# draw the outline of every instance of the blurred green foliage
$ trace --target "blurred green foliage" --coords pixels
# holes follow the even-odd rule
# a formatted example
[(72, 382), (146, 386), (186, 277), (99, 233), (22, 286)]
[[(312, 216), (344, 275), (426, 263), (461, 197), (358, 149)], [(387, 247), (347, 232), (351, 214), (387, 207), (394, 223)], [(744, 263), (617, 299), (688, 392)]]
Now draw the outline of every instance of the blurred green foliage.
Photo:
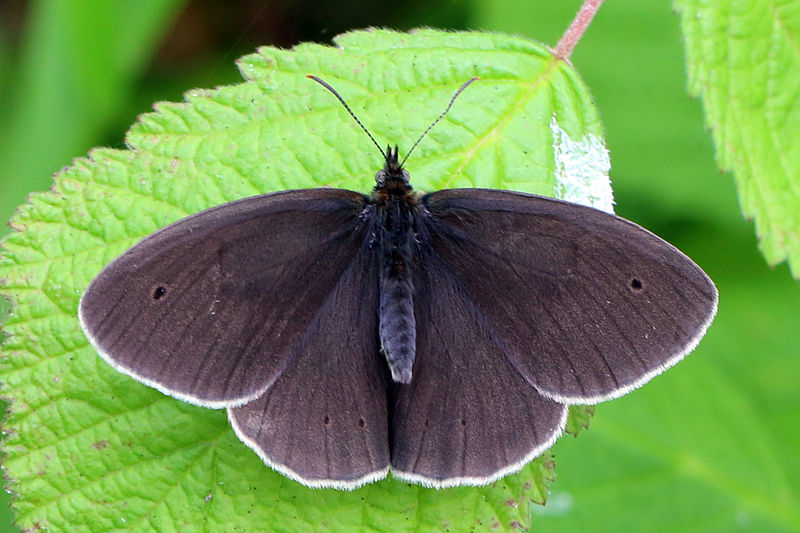
[[(539, 531), (799, 531), (800, 435), (795, 422), (800, 404), (800, 341), (795, 333), (800, 295), (784, 264), (771, 271), (758, 253), (752, 225), (742, 219), (733, 182), (716, 168), (710, 136), (704, 128), (701, 103), (688, 98), (679, 22), (667, 1), (616, 0), (605, 4), (571, 59), (593, 92), (606, 128), (618, 213), (648, 227), (692, 256), (717, 282), (721, 296), (719, 316), (699, 349), (682, 363), (634, 394), (598, 407), (592, 426), (576, 440), (566, 436), (556, 445), (557, 477), (549, 505), (536, 511), (533, 528)], [(554, 45), (581, 3), (510, 0), (503, 2), (429, 1), (379, 6), (302, 2), (185, 2), (168, 0), (139, 2), (96, 1), (91, 9), (77, 0), (41, 0), (9, 3), (0, 14), (0, 215), (6, 219), (29, 191), (47, 189), (51, 174), (96, 145), (120, 145), (123, 130), (156, 99), (179, 100), (183, 90), (239, 80), (232, 61), (260, 44), (289, 45), (302, 40), (325, 41), (340, 31), (367, 25), (389, 25), (398, 29), (429, 25), (450, 28), (468, 27), (522, 34)], [(6, 512), (0, 531), (15, 531)]]

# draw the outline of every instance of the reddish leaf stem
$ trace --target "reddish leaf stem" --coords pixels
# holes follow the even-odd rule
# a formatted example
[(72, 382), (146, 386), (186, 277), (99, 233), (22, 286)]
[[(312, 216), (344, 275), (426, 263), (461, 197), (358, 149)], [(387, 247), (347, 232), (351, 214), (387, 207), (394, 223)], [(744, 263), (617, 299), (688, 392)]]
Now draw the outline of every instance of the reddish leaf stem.
[(585, 0), (579, 11), (570, 25), (558, 43), (554, 51), (555, 56), (564, 60), (568, 60), (572, 52), (603, 2), (603, 0)]

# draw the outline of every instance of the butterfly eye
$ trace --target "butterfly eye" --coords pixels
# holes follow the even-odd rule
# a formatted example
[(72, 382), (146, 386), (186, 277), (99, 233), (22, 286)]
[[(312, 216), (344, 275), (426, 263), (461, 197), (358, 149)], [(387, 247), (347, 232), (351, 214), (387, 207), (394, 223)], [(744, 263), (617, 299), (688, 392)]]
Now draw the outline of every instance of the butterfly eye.
[(643, 284), (641, 280), (637, 278), (632, 278), (629, 285), (631, 290), (635, 292), (640, 292), (644, 289)]
[(167, 290), (166, 287), (162, 286), (158, 286), (152, 290), (152, 296), (153, 300), (159, 300), (166, 295)]

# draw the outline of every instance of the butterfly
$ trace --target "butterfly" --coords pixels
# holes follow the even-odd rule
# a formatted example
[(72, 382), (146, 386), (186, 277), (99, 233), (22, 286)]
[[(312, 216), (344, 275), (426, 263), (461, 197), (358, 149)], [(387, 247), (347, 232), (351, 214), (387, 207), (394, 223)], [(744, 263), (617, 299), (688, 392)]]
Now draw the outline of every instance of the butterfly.
[[(582, 205), (519, 192), (483, 189), (449, 189), (421, 195), (414, 191), (396, 147), (383, 150), (338, 94), (326, 82), (312, 76), (335, 95), (383, 153), (384, 163), (371, 194), (331, 188), (282, 191), (235, 201), (192, 215), (148, 236), (105, 267), (87, 288), (79, 304), (79, 320), (88, 340), (112, 367), (175, 398), (210, 408), (226, 408), (234, 432), (272, 468), (309, 487), (350, 489), (384, 478), (390, 469), (395, 478), (433, 487), (486, 484), (515, 471), (550, 447), (564, 430), (569, 404), (594, 404), (623, 395), (680, 360), (697, 345), (716, 314), (718, 295), (713, 282), (696, 264), (670, 244), (630, 221)], [(424, 135), (440, 120), (472, 79), (463, 85)]]

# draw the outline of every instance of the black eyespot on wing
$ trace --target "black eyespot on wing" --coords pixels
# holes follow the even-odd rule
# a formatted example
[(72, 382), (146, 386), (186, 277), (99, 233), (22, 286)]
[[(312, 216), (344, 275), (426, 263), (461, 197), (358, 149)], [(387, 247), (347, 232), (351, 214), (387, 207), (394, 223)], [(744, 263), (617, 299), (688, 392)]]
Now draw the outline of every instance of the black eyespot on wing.
[(159, 300), (163, 298), (166, 294), (167, 290), (165, 286), (160, 285), (156, 287), (155, 287), (152, 292), (152, 298), (155, 300)]

